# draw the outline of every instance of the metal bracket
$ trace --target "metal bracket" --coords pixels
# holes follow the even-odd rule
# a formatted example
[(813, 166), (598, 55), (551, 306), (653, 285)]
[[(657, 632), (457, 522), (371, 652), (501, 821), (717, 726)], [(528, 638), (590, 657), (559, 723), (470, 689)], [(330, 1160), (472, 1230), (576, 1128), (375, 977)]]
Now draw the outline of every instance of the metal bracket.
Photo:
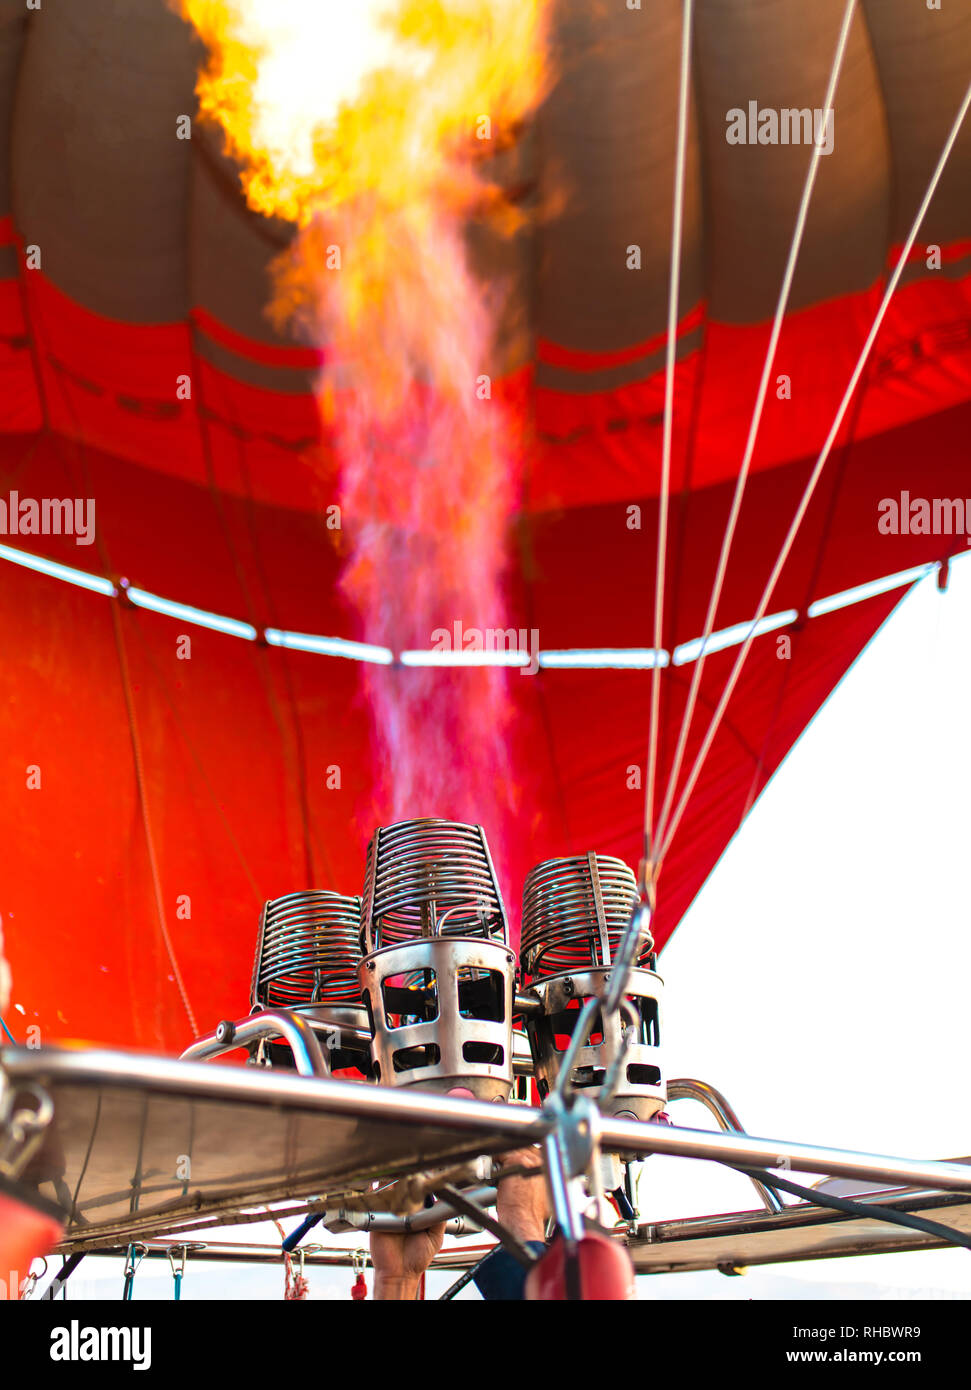
[[(36, 1081), (14, 1086), (0, 1073), (0, 1174), (14, 1181), (23, 1171), (41, 1143), (54, 1115), (53, 1102), (45, 1090)], [(35, 1103), (34, 1108), (16, 1108), (18, 1099), (30, 1095)]]
[(621, 998), (619, 1008), (627, 1020), (628, 1027), (622, 1030), (621, 1043), (597, 1093), (598, 1104), (602, 1106), (611, 1099), (621, 1078), (631, 1047), (636, 1039), (640, 1020), (632, 1004), (625, 998)]
[(569, 1246), (574, 1246), (582, 1236), (581, 1194), (576, 1181), (588, 1174), (592, 1175), (595, 1200), (601, 1197), (599, 1174), (599, 1135), (600, 1113), (591, 1098), (581, 1093), (574, 1094), (570, 1107), (566, 1105), (557, 1091), (552, 1091), (542, 1107), (553, 1123), (543, 1142), (554, 1216)]

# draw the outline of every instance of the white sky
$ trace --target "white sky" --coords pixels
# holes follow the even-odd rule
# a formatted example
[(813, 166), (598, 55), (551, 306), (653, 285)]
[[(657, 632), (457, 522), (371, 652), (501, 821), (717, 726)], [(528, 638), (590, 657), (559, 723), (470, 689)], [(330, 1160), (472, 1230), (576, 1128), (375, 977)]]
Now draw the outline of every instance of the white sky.
[[(971, 910), (968, 893), (971, 766), (971, 563), (953, 565), (948, 593), (939, 594), (933, 577), (918, 585), (875, 638), (789, 756), (716, 869), (660, 960), (667, 987), (665, 1020), (668, 1076), (699, 1076), (724, 1090), (751, 1134), (924, 1158), (971, 1155), (971, 1109), (968, 1104), (968, 981), (971, 977)], [(971, 1295), (971, 1253), (955, 1250), (774, 1266), (731, 1280), (718, 1273), (639, 1279), (640, 1298), (849, 1298)], [(642, 1214), (649, 1219), (744, 1209), (754, 1206), (747, 1180), (711, 1165), (655, 1157), (646, 1163), (641, 1188)], [(282, 1297), (282, 1269), (189, 1266), (184, 1298)], [(88, 1259), (71, 1281), (71, 1297), (121, 1296), (121, 1260)], [(136, 1280), (134, 1297), (169, 1298), (173, 1287), (167, 1265), (146, 1262)], [(311, 1298), (349, 1298), (351, 1272), (310, 1270)], [(673, 1106), (675, 1122), (710, 1129), (708, 1114), (691, 1102)], [(273, 1240), (273, 1226), (222, 1232), (227, 1239)], [(432, 1275), (428, 1295), (436, 1296), (452, 1277)]]

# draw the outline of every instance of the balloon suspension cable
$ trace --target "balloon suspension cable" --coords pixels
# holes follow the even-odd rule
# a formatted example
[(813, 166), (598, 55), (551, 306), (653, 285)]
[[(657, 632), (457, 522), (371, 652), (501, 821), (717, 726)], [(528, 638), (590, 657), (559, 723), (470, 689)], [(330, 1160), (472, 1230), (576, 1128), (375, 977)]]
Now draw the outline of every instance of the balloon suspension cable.
[(684, 0), (682, 30), (675, 170), (674, 180), (663, 422), (661, 479), (659, 500), (653, 639), (654, 658), (651, 674), (649, 741), (645, 787), (645, 832), (648, 837), (652, 834), (659, 734), (661, 661), (673, 422), (673, 408), (683, 231), (684, 193), (690, 77), (690, 61), (693, 9), (693, 0)]
[[(648, 896), (638, 896), (633, 905), (630, 919), (612, 960), (611, 971), (602, 996), (594, 995), (585, 1003), (573, 1028), (568, 1046), (560, 1061), (556, 1083), (547, 1103), (554, 1115), (570, 1105), (570, 1096), (576, 1093), (571, 1080), (580, 1050), (586, 1045), (598, 1012), (604, 1021), (614, 1013), (626, 1009), (625, 996), (632, 968), (641, 950), (651, 951), (654, 943), (650, 928), (653, 907), (653, 888)], [(601, 1099), (608, 1099), (617, 1077), (610, 1074), (601, 1089)], [(628, 1034), (624, 1045), (629, 1046), (631, 1038)], [(637, 1027), (632, 1017), (629, 1025)]]
[[(790, 245), (745, 446), (723, 539), (706, 615), (698, 658), (693, 664), (692, 676), (683, 714), (675, 753), (657, 826), (657, 843), (663, 842), (692, 723), (706, 658), (707, 646), (714, 628), (740, 511), (760, 426), (779, 339), (790, 295), (822, 152), (822, 142), (816, 139), (813, 145)], [(822, 108), (825, 114), (832, 108), (857, 1), (847, 0)]]
[(971, 103), (971, 86), (968, 86), (944, 146), (861, 351), (764, 590), (755, 614), (713, 715), (670, 823), (665, 829), (657, 854), (658, 861), (663, 860), (675, 835), (736, 685), (760, 623), (764, 616), (822, 473), (827, 462), (853, 396), (932, 199)]

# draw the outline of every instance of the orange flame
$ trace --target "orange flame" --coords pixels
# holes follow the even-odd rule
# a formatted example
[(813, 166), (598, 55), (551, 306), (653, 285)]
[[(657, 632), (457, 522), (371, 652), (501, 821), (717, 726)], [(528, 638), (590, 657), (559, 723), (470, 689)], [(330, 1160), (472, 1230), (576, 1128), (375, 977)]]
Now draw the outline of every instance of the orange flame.
[[(299, 320), (328, 351), (319, 400), (337, 446), (348, 557), (341, 585), (359, 616), (361, 637), (399, 651), (433, 645), (435, 629), (505, 629), (501, 579), (517, 472), (517, 428), (498, 400), (478, 389), (493, 352), (498, 293), (474, 279), (463, 244), (467, 218), (484, 216), (504, 234), (517, 230), (522, 215), (485, 176), (477, 150), (494, 151), (510, 140), (544, 94), (548, 78), (544, 52), (546, 0), (180, 0), (210, 52), (198, 86), (201, 111), (222, 127), (251, 208), (292, 221), (300, 230), (292, 251), (277, 269), (274, 317)], [(438, 814), (496, 824), (508, 779), (503, 741), (508, 699), (503, 671), (412, 670), (369, 667), (366, 678), (384, 763), (391, 773), (390, 816)]]

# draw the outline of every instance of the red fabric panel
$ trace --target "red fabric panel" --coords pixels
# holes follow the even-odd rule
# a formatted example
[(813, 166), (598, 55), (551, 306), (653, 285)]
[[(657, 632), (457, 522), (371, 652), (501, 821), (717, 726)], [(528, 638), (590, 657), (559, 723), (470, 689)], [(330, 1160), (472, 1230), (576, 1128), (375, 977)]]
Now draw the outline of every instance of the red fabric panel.
[[(663, 370), (645, 380), (616, 390), (586, 395), (540, 390), (535, 394), (538, 447), (529, 482), (529, 510), (634, 499), (658, 492), (664, 391)], [(877, 340), (865, 384), (865, 399), (853, 432), (858, 440), (918, 420), (971, 398), (971, 276), (955, 282), (938, 273), (898, 288)], [(882, 284), (866, 293), (813, 306), (787, 318), (781, 335), (753, 464), (755, 471), (819, 453), (882, 296)], [(677, 364), (672, 467), (672, 490), (703, 488), (738, 474), (769, 335), (769, 325), (742, 326), (708, 322), (704, 348)], [(777, 377), (783, 373), (791, 377), (791, 400), (777, 398)], [(583, 374), (577, 375), (577, 393), (591, 389)], [(596, 450), (597, 468), (590, 468), (591, 450)]]
[[(29, 305), (31, 339), (26, 338), (20, 296), (9, 281), (0, 283), (0, 372), (7, 358), (10, 388), (0, 402), (0, 432), (24, 430), (37, 420), (38, 397), (29, 387), (31, 352), (40, 369), (43, 407), (52, 429), (134, 462), (201, 482), (208, 477), (202, 424), (209, 424), (226, 456), (246, 448), (248, 486), (228, 472), (223, 486), (263, 500), (314, 509), (320, 497), (311, 480), (333, 467), (314, 447), (321, 431), (312, 399), (244, 384), (193, 355), (189, 325), (124, 325), (95, 316), (60, 293), (39, 271), (21, 271), (21, 283)], [(539, 388), (532, 393), (537, 445), (524, 486), (524, 506), (529, 512), (634, 499), (658, 492), (664, 371), (635, 384), (609, 391), (591, 390), (591, 355), (540, 345), (540, 359), (576, 366), (576, 394)], [(864, 439), (971, 399), (971, 276), (952, 279), (940, 270), (899, 287), (875, 346), (853, 437)], [(815, 454), (822, 443), (882, 295), (882, 284), (869, 291), (813, 306), (788, 317), (783, 329), (753, 466), (756, 471)], [(699, 489), (736, 476), (770, 330), (767, 325), (742, 326), (707, 322), (704, 346), (677, 365), (673, 487)], [(784, 373), (791, 377), (791, 400), (777, 399), (775, 378)], [(196, 374), (190, 401), (176, 398), (178, 380)], [(678, 332), (686, 332), (698, 319), (697, 307), (684, 316)], [(246, 341), (232, 334), (232, 350), (242, 353)], [(245, 355), (260, 358), (259, 345), (250, 344)], [(281, 349), (279, 366), (290, 362)]]
[[(66, 1036), (181, 1050), (191, 1035), (157, 918), (108, 599), (5, 565), (0, 624), (5, 650), (21, 653), (15, 668), (5, 663), (0, 769), (5, 792), (0, 804), (6, 867), (4, 886), (5, 939), (14, 979), (13, 1000), (25, 1009), (21, 1025), (40, 1023), (46, 1041)], [(155, 614), (127, 610), (122, 619), (168, 929), (199, 1026), (246, 1011), (258, 912), (263, 900), (306, 884), (303, 823), (300, 814), (293, 711), (286, 697), (282, 654), (193, 627), (190, 660), (178, 660), (176, 642), (186, 625)], [(367, 745), (362, 711), (353, 711), (356, 670), (350, 663), (324, 663), (312, 711), (329, 762), (342, 766), (342, 788), (324, 789), (324, 768), (309, 764), (314, 791), (312, 839), (327, 850), (316, 857), (318, 885), (357, 891), (362, 849), (352, 830), (352, 807), (361, 794), (361, 750)], [(41, 789), (27, 789), (29, 767), (40, 768)], [(189, 895), (191, 918), (178, 917), (179, 895)]]
[[(965, 547), (962, 536), (883, 535), (878, 530), (880, 500), (910, 489), (914, 496), (948, 498), (971, 496), (971, 404), (966, 404), (833, 453), (816, 491), (768, 610), (801, 609), (810, 602)], [(531, 519), (523, 539), (523, 567), (527, 577), (528, 626), (538, 628), (542, 648), (652, 645), (656, 555), (657, 502), (633, 491), (623, 502), (569, 509)], [(715, 627), (726, 627), (752, 618), (816, 460), (811, 455), (749, 478)], [(733, 481), (672, 496), (670, 516), (670, 553), (664, 635), (667, 646), (701, 637), (735, 485)], [(641, 506), (641, 529), (628, 529), (629, 505)]]
[(8, 1180), (0, 1177), (0, 1268), (4, 1270), (5, 1298), (14, 1299), (19, 1296), (19, 1284), (25, 1279), (33, 1261), (46, 1255), (63, 1238), (64, 1224), (49, 1214), (38, 1209), (34, 1203), (36, 1196), (25, 1188), (22, 1197)]
[[(96, 498), (98, 546), (78, 547), (69, 536), (10, 537), (11, 543), (256, 625), (358, 637), (338, 589), (343, 534), (326, 530), (323, 508), (336, 499), (336, 471), (312, 397), (257, 388), (197, 357), (189, 324), (124, 325), (97, 318), (62, 295), (36, 271), (0, 284), (0, 495)], [(369, 830), (384, 820), (358, 666), (336, 659), (264, 648), (120, 606), (168, 933), (199, 1028), (245, 1011), (261, 899), (313, 884), (357, 892)], [(5, 653), (0, 721), (0, 829), (5, 847), (4, 932), (14, 976), (14, 1028), (40, 1022), (46, 1042), (66, 1036), (181, 1051), (192, 1032), (157, 915), (109, 600), (3, 563), (0, 624)], [(516, 408), (533, 412), (536, 434), (510, 584), (509, 626), (536, 629), (542, 648), (651, 645), (662, 374), (618, 391), (591, 391), (596, 371), (637, 355), (635, 349), (607, 360), (541, 344), (544, 365), (576, 375), (576, 394), (536, 388), (529, 371), (502, 385)], [(971, 385), (969, 282), (925, 274), (900, 289), (859, 402), (833, 455), (771, 606), (803, 611), (810, 600), (963, 548), (963, 537), (880, 535), (877, 503), (906, 489), (930, 498), (968, 494)], [(646, 757), (650, 673), (550, 671), (508, 678), (515, 706), (511, 782), (489, 807), (420, 808), (486, 823), (514, 923), (524, 874), (542, 858), (594, 848), (638, 862), (644, 790), (630, 783)], [(657, 938), (667, 938), (733, 834), (745, 809), (894, 603), (899, 592), (805, 623), (793, 636), (791, 660), (778, 659), (775, 633), (758, 640), (662, 876)], [(768, 330), (706, 323), (703, 348), (679, 363), (666, 644), (699, 637)], [(750, 618), (879, 297), (877, 290), (793, 314), (782, 333), (778, 370), (792, 374), (792, 401), (770, 399), (717, 626)], [(691, 667), (664, 674), (659, 787), (664, 786)], [(708, 659), (688, 764), (736, 655), (732, 649)], [(458, 705), (479, 673), (442, 671)], [(242, 359), (250, 348), (206, 321), (202, 330)], [(191, 635), (191, 661), (177, 659), (176, 639)], [(41, 789), (27, 789), (28, 767), (41, 768)], [(191, 398), (177, 399), (177, 380), (190, 375)], [(627, 527), (630, 505), (641, 506), (640, 530)], [(181, 896), (191, 900), (191, 918), (177, 916)]]
[[(199, 1028), (245, 1012), (260, 901), (307, 884), (297, 765), (305, 766), (314, 882), (354, 893), (361, 883), (372, 777), (366, 713), (359, 698), (356, 665), (306, 654), (267, 652), (235, 639), (191, 629), (192, 660), (178, 661), (175, 642), (185, 625), (157, 615), (127, 611), (122, 616), (168, 929)], [(13, 1027), (38, 1023), (46, 1040), (69, 1037), (179, 1051), (192, 1035), (156, 915), (108, 600), (5, 565), (0, 620), (5, 650), (21, 653), (16, 667), (7, 665), (0, 725), (0, 832), (6, 847), (5, 934), (21, 1016), (11, 1014)], [(648, 697), (647, 672), (550, 672), (510, 679), (518, 708), (516, 832), (499, 857), (504, 890), (514, 921), (524, 874), (541, 858), (594, 848), (637, 862), (643, 792), (627, 787), (629, 768), (643, 765)], [(777, 661), (774, 635), (758, 639), (734, 715), (714, 745), (709, 765), (664, 872), (659, 940), (669, 933), (738, 825), (782, 680), (789, 682), (755, 788), (759, 788), (893, 602), (889, 596), (813, 621), (794, 640), (792, 662)], [(724, 678), (731, 652), (711, 658), (702, 690), (708, 704)], [(666, 710), (665, 760), (669, 757), (680, 707), (675, 699)], [(41, 768), (41, 790), (27, 790), (27, 767)], [(341, 767), (341, 788), (327, 788), (327, 770)], [(181, 894), (191, 901), (191, 919), (177, 916)], [(486, 825), (491, 837), (502, 844), (502, 826)], [(444, 672), (457, 684), (477, 673)]]

